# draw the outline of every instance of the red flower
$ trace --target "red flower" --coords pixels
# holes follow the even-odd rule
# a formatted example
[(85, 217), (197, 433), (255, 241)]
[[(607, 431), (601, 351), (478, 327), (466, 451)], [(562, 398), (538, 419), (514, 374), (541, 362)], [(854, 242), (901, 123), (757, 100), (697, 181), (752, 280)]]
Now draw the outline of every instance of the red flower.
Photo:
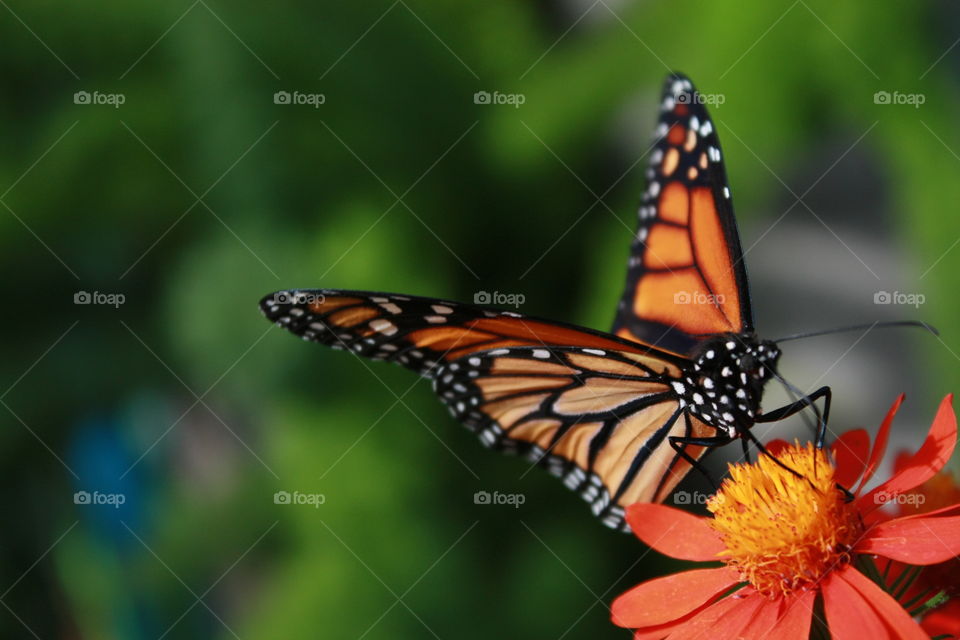
[[(624, 593), (612, 604), (613, 623), (636, 630), (635, 640), (708, 637), (712, 640), (766, 638), (808, 638), (816, 599), (821, 598), (827, 625), (834, 640), (902, 638), (929, 638), (892, 596), (855, 568), (856, 554), (876, 555), (917, 566), (944, 562), (960, 553), (960, 503), (922, 515), (883, 519), (880, 509), (888, 496), (901, 495), (926, 482), (942, 468), (956, 445), (957, 426), (949, 395), (941, 404), (924, 444), (890, 479), (870, 491), (863, 491), (883, 457), (891, 423), (903, 397), (892, 406), (868, 455), (869, 439), (862, 429), (844, 434), (834, 447), (835, 467), (823, 451), (797, 445), (781, 447), (777, 457), (798, 476), (764, 455), (754, 464), (731, 465), (730, 476), (707, 505), (714, 517), (703, 518), (664, 505), (641, 503), (629, 506), (626, 517), (636, 536), (648, 545), (675, 558), (699, 562), (722, 561), (725, 566), (691, 570), (651, 580)], [(852, 502), (835, 485), (850, 486), (862, 479)]]
[[(919, 607), (938, 595), (951, 599), (919, 614), (921, 627), (932, 637), (947, 636), (955, 638), (960, 636), (960, 558), (955, 558), (943, 563), (923, 567), (919, 573), (912, 567), (893, 561), (881, 566), (883, 576), (887, 585), (901, 585), (897, 591), (898, 599), (907, 609)], [(915, 490), (901, 496), (896, 500), (897, 512), (899, 516), (929, 513), (960, 502), (960, 486), (949, 471), (942, 471), (925, 482)], [(910, 456), (900, 453), (893, 468), (897, 471), (903, 468)]]

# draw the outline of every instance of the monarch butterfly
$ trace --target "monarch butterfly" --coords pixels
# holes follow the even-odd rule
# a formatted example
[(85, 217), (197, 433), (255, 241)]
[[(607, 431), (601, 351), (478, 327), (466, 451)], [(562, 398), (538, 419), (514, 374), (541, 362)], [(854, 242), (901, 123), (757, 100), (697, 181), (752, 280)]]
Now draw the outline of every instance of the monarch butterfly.
[(266, 317), (300, 337), (367, 358), (395, 362), (431, 379), (436, 393), (457, 419), (476, 432), (485, 446), (529, 456), (583, 496), (606, 525), (628, 531), (623, 508), (637, 501), (663, 501), (706, 450), (742, 438), (746, 449), (752, 424), (780, 420), (824, 398), (821, 425), (826, 425), (831, 392), (826, 386), (780, 409), (764, 413), (759, 409), (765, 383), (775, 376), (780, 351), (775, 342), (758, 339), (754, 329), (747, 277), (717, 134), (699, 94), (685, 75), (673, 74), (665, 81), (658, 127), (647, 173), (648, 185), (639, 208), (639, 228), (631, 247), (626, 283), (611, 334), (473, 305), (413, 296), (345, 290), (286, 290), (267, 295), (259, 304)]

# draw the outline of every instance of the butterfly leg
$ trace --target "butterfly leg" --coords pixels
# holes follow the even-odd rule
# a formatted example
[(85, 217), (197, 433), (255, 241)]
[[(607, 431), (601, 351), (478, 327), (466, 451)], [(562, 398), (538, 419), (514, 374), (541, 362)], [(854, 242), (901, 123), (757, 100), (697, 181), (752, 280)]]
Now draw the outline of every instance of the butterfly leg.
[[(816, 442), (816, 447), (821, 450), (824, 443), (829, 415), (832, 393), (830, 387), (824, 386), (807, 396), (791, 404), (776, 410), (761, 415), (756, 418), (756, 422), (773, 422), (783, 419), (800, 411), (807, 406), (813, 406), (813, 403), (821, 397), (825, 398), (822, 416), (818, 414), (818, 426)], [(837, 483), (837, 488), (844, 493), (845, 499), (849, 503), (855, 497), (848, 489)], [(757, 443), (761, 450), (763, 445)]]
[[(816, 444), (817, 448), (822, 448), (826, 433), (826, 427), (828, 422), (832, 395), (830, 386), (823, 386), (812, 393), (786, 406), (756, 416), (755, 422), (760, 423), (776, 422), (799, 412), (808, 407), (813, 407), (817, 413), (818, 421)], [(824, 401), (824, 407), (822, 413), (815, 407), (815, 402), (822, 397)]]
[[(747, 443), (753, 443), (761, 454), (770, 458), (780, 467), (797, 477), (802, 477), (801, 474), (787, 466), (775, 456), (773, 456), (752, 432), (750, 429), (745, 429), (740, 432), (741, 441), (744, 443), (744, 450), (747, 451)], [(748, 456), (746, 461), (749, 462)]]
[(710, 483), (715, 493), (718, 489), (718, 485), (708, 471), (699, 461), (685, 452), (684, 445), (689, 445), (707, 447), (711, 452), (714, 448), (726, 445), (734, 439), (724, 433), (713, 437), (705, 438), (699, 438), (675, 436), (670, 436), (668, 440), (671, 446), (677, 453), (677, 454), (699, 472), (705, 476)]

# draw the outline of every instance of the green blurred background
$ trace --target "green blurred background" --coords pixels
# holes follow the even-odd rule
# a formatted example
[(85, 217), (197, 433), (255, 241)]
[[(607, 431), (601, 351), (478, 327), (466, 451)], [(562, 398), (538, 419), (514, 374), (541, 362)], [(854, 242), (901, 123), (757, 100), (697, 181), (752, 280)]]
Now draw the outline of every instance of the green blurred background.
[[(301, 343), (263, 321), (255, 304), (267, 292), (292, 286), (373, 289), (469, 300), (479, 291), (523, 294), (521, 311), (607, 329), (620, 291), (662, 78), (673, 68), (689, 74), (703, 93), (723, 96), (713, 115), (723, 143), (752, 279), (758, 328), (765, 337), (872, 320), (922, 318), (941, 328), (942, 340), (910, 331), (862, 332), (789, 344), (782, 367), (805, 390), (831, 383), (836, 393), (834, 429), (875, 425), (900, 390), (913, 394), (898, 425), (899, 445), (916, 446), (940, 396), (957, 388), (960, 346), (956, 273), (960, 265), (958, 78), (960, 23), (954, 3), (706, 2), (561, 1), (464, 3), (418, 0), (354, 3), (97, 2), (1, 2), (0, 217), (5, 296), (1, 450), (4, 519), (0, 532), (0, 634), (6, 638), (624, 638), (608, 621), (607, 605), (618, 592), (668, 566), (632, 538), (601, 527), (581, 501), (544, 473), (481, 448), (409, 372)], [(474, 504), (476, 491), (523, 494), (522, 507)], [(274, 504), (277, 491), (324, 495), (320, 506)], [(478, 91), (520, 94), (522, 106), (474, 103)], [(123, 305), (73, 303), (78, 292), (124, 295)], [(922, 305), (873, 303), (879, 292), (923, 295)], [(123, 505), (76, 504), (75, 493), (123, 496)], [(877, 103), (875, 93), (923, 97), (923, 105)], [(808, 433), (797, 422), (771, 427), (778, 436)], [(323, 104), (276, 104), (278, 91)], [(786, 399), (772, 388), (767, 407)]]

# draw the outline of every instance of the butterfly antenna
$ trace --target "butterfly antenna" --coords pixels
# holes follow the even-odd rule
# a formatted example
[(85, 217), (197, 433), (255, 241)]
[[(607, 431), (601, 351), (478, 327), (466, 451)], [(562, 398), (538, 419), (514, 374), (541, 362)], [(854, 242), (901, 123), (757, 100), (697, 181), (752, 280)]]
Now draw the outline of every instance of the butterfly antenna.
[(939, 336), (939, 331), (931, 325), (925, 322), (919, 321), (892, 321), (888, 322), (877, 322), (866, 324), (855, 325), (831, 329), (790, 335), (774, 340), (775, 344), (798, 339), (847, 332), (865, 330), (871, 330), (875, 328), (906, 327), (918, 327), (927, 331), (936, 336)]

